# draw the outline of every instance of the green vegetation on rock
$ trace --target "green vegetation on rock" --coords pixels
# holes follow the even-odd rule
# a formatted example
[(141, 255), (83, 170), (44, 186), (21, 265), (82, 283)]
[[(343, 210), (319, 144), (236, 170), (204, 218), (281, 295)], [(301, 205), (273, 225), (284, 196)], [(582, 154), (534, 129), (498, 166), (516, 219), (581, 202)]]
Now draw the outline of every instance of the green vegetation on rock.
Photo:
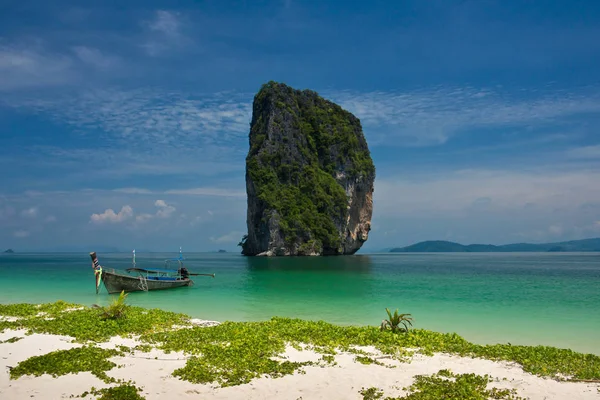
[[(332, 254), (340, 253), (341, 238), (339, 230), (348, 216), (348, 199), (344, 188), (336, 179), (336, 174), (341, 173), (349, 180), (360, 179), (373, 182), (375, 169), (358, 119), (338, 105), (322, 98), (315, 92), (308, 90), (301, 91), (276, 82), (270, 82), (263, 86), (254, 99), (253, 112), (250, 134), (250, 148), (246, 161), (246, 172), (254, 187), (256, 197), (264, 207), (263, 219), (275, 218), (288, 248), (299, 245), (299, 254), (319, 253)], [(243, 241), (244, 254), (251, 253)]]

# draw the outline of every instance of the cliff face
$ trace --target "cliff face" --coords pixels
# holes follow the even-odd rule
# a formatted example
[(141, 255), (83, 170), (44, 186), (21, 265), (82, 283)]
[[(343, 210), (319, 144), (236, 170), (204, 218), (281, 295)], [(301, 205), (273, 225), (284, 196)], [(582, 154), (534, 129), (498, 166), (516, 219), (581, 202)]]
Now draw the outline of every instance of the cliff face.
[(308, 90), (300, 91), (279, 83), (269, 82), (255, 95), (249, 140), (250, 148), (246, 160), (247, 218), (248, 234), (241, 240), (242, 253), (246, 255), (327, 255), (354, 254), (368, 238), (373, 207), (372, 198), (375, 170), (360, 122), (357, 118), (337, 105), (320, 97), (317, 93)]

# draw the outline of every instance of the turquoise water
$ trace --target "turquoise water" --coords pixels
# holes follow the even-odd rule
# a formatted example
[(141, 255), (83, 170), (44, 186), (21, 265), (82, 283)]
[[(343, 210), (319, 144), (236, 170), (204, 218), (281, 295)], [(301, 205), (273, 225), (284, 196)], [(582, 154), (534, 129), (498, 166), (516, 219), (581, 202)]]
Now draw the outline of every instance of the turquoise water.
[[(327, 321), (340, 324), (379, 324), (386, 315), (384, 307), (412, 313), (416, 327), (445, 332), (457, 332), (469, 340), (479, 343), (543, 344), (600, 354), (600, 253), (380, 254), (316, 258), (246, 258), (236, 254), (188, 253), (186, 257), (189, 271), (217, 274), (216, 278), (198, 277), (193, 287), (128, 295), (131, 304), (183, 312), (199, 318), (223, 321), (264, 320), (276, 315)], [(107, 304), (112, 297), (104, 290), (96, 296), (89, 254), (20, 254), (0, 256), (0, 302), (52, 302), (60, 299), (83, 304)], [(98, 254), (101, 265), (123, 269), (131, 266), (130, 254)], [(177, 254), (137, 254), (137, 267), (162, 267), (164, 259)]]

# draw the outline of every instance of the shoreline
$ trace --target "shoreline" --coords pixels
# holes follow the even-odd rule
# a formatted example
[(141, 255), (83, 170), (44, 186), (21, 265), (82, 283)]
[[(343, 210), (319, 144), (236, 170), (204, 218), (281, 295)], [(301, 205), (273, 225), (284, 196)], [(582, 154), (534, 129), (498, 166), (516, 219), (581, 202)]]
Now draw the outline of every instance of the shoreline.
[[(506, 332), (489, 332), (467, 324), (461, 326), (461, 330), (444, 329), (444, 327), (427, 327), (422, 329), (431, 330), (437, 332), (450, 334), (455, 333), (473, 343), (484, 345), (491, 345), (512, 343), (513, 345), (530, 346), (546, 346), (575, 351), (579, 353), (596, 355), (600, 357), (600, 341), (579, 337), (576, 339), (555, 340), (562, 334), (569, 333), (572, 331), (560, 332), (555, 332), (552, 338), (544, 337), (540, 340), (535, 332), (525, 335)], [(335, 325), (349, 327), (363, 327), (374, 326), (374, 324), (362, 323), (355, 323), (331, 322), (321, 318), (300, 318), (304, 320), (316, 322), (320, 321), (324, 321)], [(223, 321), (244, 323), (257, 322), (264, 322), (270, 320), (273, 316), (256, 319), (236, 318), (219, 320)], [(49, 304), (47, 303), (13, 303), (5, 300), (0, 297), (0, 306), (11, 304)], [(136, 305), (136, 307), (149, 308), (157, 308), (165, 311), (174, 312), (174, 308), (150, 307), (146, 305)], [(100, 305), (108, 304), (116, 295), (110, 295), (105, 298), (101, 299)], [(193, 319), (204, 320), (200, 314), (183, 312)], [(285, 316), (275, 315), (275, 317), (290, 318), (295, 318)], [(381, 314), (385, 317), (385, 311)]]
[[(0, 396), (12, 399), (41, 398), (57, 398), (81, 395), (93, 387), (100, 391), (128, 383), (140, 389), (139, 395), (147, 399), (169, 398), (182, 399), (201, 396), (211, 398), (279, 398), (283, 395), (306, 399), (367, 398), (362, 390), (382, 390), (385, 396), (407, 396), (419, 375), (435, 378), (446, 369), (455, 374), (476, 374), (483, 380), (486, 374), (492, 376), (486, 386), (500, 390), (515, 390), (514, 394), (528, 399), (595, 398), (600, 394), (600, 383), (566, 381), (568, 366), (556, 365), (569, 356), (590, 363), (591, 372), (584, 369), (571, 372), (584, 376), (597, 369), (595, 379), (600, 381), (600, 357), (544, 347), (500, 346), (503, 352), (517, 350), (514, 355), (500, 353), (500, 358), (488, 352), (499, 346), (474, 346), (457, 335), (418, 330), (397, 334), (366, 328), (346, 328), (325, 323), (276, 318), (266, 323), (234, 323), (185, 318), (169, 312), (133, 307), (128, 310), (120, 325), (111, 320), (96, 319), (100, 310), (57, 302), (38, 306), (20, 304), (0, 307)], [(45, 357), (55, 350), (75, 361), (70, 352), (88, 346), (98, 352), (108, 351), (117, 353), (95, 355), (97, 359), (92, 365), (116, 364), (104, 371), (80, 369), (72, 372), (39, 370), (40, 362), (26, 363), (32, 357)], [(519, 364), (518, 352), (535, 352), (546, 357), (547, 366)], [(98, 329), (101, 333), (86, 331), (83, 327)], [(204, 361), (203, 354), (213, 354)], [(102, 326), (114, 331), (103, 331)]]

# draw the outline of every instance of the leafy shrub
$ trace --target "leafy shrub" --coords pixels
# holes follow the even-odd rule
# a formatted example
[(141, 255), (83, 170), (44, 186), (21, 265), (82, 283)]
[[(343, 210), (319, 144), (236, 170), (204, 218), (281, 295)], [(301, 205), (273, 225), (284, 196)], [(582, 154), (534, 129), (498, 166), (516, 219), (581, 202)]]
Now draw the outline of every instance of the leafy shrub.
[(412, 314), (398, 314), (398, 310), (396, 309), (393, 316), (387, 307), (386, 309), (389, 319), (383, 320), (380, 329), (382, 331), (390, 328), (392, 332), (408, 332), (408, 325), (412, 326), (412, 317), (409, 316)]
[(128, 295), (123, 290), (118, 298), (114, 299), (111, 304), (103, 308), (103, 313), (102, 315), (104, 319), (117, 319), (122, 318), (129, 307), (125, 302)]

